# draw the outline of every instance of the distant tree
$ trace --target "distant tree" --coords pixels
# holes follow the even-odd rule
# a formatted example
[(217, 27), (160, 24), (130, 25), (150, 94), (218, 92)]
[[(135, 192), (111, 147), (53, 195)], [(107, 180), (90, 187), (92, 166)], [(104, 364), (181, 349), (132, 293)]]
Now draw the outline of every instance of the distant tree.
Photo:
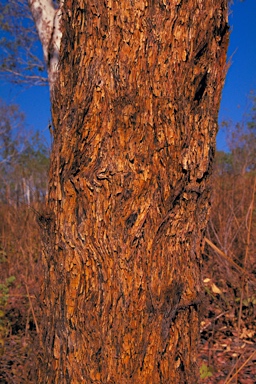
[[(58, 55), (61, 36), (59, 23), (60, 19), (60, 5), (63, 1), (55, 0), (36, 1), (30, 0), (4, 0), (0, 5), (0, 30), (1, 34), (0, 43), (0, 76), (4, 79), (18, 84), (43, 85), (50, 85), (53, 83), (58, 61)], [(33, 18), (38, 21), (35, 24)], [(39, 37), (42, 43), (42, 47), (39, 41)], [(40, 10), (43, 3), (42, 12)]]
[(0, 75), (2, 79), (16, 83), (26, 83), (32, 85), (48, 85), (48, 80), (46, 70), (46, 66), (44, 61), (41, 47), (35, 25), (28, 4), (27, 0), (3, 0), (0, 4), (0, 30), (1, 34), (0, 43)]
[(34, 201), (43, 200), (45, 196), (47, 187), (47, 179), (49, 159), (49, 150), (41, 137), (38, 133), (29, 133), (24, 127), (24, 116), (19, 110), (17, 105), (6, 106), (0, 99), (0, 117), (1, 121), (0, 126), (0, 197), (1, 201), (14, 205), (20, 204), (24, 202), (28, 204)]
[[(0, 99), (0, 114), (1, 118), (0, 127), (0, 163), (6, 162), (10, 162), (12, 157), (16, 155), (17, 148), (18, 144), (18, 134), (20, 130), (23, 126), (24, 116), (19, 110), (18, 106), (14, 105), (8, 106)], [(16, 138), (13, 138), (15, 134)]]
[(219, 175), (225, 174), (233, 171), (232, 160), (232, 156), (229, 152), (221, 151), (217, 151), (215, 157), (215, 166), (214, 168), (216, 173)]
[(226, 139), (229, 151), (226, 155), (231, 160), (233, 171), (238, 174), (242, 173), (244, 174), (250, 171), (255, 170), (256, 146), (256, 99), (254, 96), (251, 98), (252, 104), (251, 109), (247, 115), (245, 115), (242, 121), (235, 124), (231, 121), (224, 121), (222, 124), (226, 134)]
[[(208, 236), (217, 247), (231, 257), (238, 265), (243, 265), (246, 252), (253, 253), (255, 249), (256, 244), (253, 240), (255, 237), (255, 225), (250, 226), (248, 219), (254, 209), (252, 202), (255, 191), (256, 169), (256, 123), (255, 106), (256, 100), (254, 97), (251, 111), (244, 119), (243, 121), (235, 124), (230, 121), (224, 123), (229, 151), (225, 153), (221, 152), (217, 152), (214, 170), (213, 208), (208, 227)], [(253, 259), (252, 257), (250, 267), (253, 268)], [(253, 221), (255, 224), (255, 214), (252, 215)], [(249, 245), (248, 241), (248, 236), (252, 238)], [(253, 234), (249, 236), (249, 232)], [(246, 251), (247, 246), (249, 250)]]

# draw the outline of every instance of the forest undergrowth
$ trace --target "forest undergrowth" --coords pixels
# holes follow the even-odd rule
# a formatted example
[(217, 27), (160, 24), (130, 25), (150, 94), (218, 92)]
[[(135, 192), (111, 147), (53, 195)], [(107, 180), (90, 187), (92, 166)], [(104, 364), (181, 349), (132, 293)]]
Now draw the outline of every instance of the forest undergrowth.
[(256, 371), (256, 351), (255, 347), (256, 335), (256, 264), (255, 256), (256, 236), (255, 193), (255, 175), (251, 174), (233, 175), (227, 178), (215, 177), (215, 182), (212, 212), (206, 234), (205, 247), (203, 257), (203, 281), (205, 292), (205, 310), (201, 325), (200, 362), (201, 382), (211, 384), (226, 384), (230, 383), (249, 384), (255, 383)]

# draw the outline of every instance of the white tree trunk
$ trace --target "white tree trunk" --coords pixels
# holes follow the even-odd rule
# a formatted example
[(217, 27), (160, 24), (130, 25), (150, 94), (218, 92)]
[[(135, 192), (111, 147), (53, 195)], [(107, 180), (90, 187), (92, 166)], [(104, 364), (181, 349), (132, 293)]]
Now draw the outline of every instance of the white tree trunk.
[(61, 22), (62, 12), (61, 10), (63, 2), (62, 0), (59, 3), (59, 8), (56, 9), (53, 4), (52, 0), (28, 0), (29, 5), (38, 33), (43, 49), (44, 59), (46, 63), (47, 67), (50, 89), (52, 91), (58, 69), (59, 52), (62, 34), (61, 29)]

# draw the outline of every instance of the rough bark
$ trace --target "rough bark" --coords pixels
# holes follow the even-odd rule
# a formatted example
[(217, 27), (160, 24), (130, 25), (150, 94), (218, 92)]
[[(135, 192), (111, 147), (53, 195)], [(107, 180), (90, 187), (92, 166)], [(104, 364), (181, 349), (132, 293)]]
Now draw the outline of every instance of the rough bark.
[(46, 246), (45, 259), (46, 271), (44, 291), (45, 312), (44, 339), (46, 354), (40, 372), (40, 383), (148, 383), (196, 383), (198, 378), (197, 355), (201, 293), (200, 263), (204, 231), (209, 214), (210, 178), (217, 128), (217, 116), (226, 67), (226, 52), (228, 41), (227, 10), (226, 0), (137, 0), (101, 0), (79, 1), (66, 0), (63, 10), (63, 35), (60, 55), (59, 74), (54, 93), (52, 109), (55, 130), (51, 166), (48, 210), (50, 215), (45, 218), (45, 232)]

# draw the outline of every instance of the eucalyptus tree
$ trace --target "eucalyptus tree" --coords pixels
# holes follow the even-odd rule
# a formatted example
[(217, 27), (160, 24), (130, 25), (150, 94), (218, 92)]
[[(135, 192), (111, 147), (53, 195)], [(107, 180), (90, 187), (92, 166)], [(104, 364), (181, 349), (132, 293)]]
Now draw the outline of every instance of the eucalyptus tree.
[(226, 71), (226, 52), (228, 43), (227, 0), (122, 0), (63, 0), (56, 6), (49, 0), (28, 0), (42, 45), (50, 82), (53, 126), (53, 139), (47, 209), (44, 219), (45, 265), (43, 338), (45, 351), (39, 373), (39, 382), (47, 383), (197, 383), (197, 350), (202, 292), (200, 271), (204, 232), (208, 220), (210, 204), (210, 184), (217, 129), (217, 119), (221, 94)]

